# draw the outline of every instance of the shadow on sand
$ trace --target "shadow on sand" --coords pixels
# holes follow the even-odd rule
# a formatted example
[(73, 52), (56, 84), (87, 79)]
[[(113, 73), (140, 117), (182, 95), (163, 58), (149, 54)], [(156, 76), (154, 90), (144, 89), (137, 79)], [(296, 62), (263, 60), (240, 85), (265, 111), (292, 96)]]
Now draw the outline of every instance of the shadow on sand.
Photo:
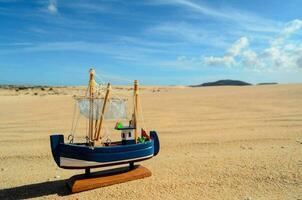
[(81, 174), (75, 175), (69, 179), (53, 181), (50, 181), (32, 184), (16, 187), (5, 189), (1, 189), (0, 192), (0, 200), (7, 199), (26, 199), (40, 197), (49, 195), (53, 194), (57, 194), (59, 196), (65, 196), (71, 194), (71, 193), (67, 186), (67, 183), (70, 182), (71, 184), (76, 180), (99, 177), (103, 177), (111, 175), (115, 175), (120, 173), (124, 173), (129, 171), (140, 167), (140, 165), (133, 165), (132, 168), (127, 167), (129, 166), (109, 169), (106, 170), (89, 173), (88, 178), (85, 174)]
[(68, 195), (71, 193), (70, 192), (66, 186), (66, 180), (59, 180), (55, 181), (50, 181), (39, 183), (27, 185), (11, 188), (5, 189), (1, 189), (0, 192), (0, 199), (26, 199), (45, 196), (53, 194), (58, 194), (56, 195), (63, 196)]

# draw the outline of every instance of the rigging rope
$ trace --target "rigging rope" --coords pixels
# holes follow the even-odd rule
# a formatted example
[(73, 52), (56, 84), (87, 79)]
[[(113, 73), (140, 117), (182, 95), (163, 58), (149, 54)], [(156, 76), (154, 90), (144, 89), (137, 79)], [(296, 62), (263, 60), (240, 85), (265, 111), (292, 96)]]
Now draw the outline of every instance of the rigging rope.
[[(107, 90), (107, 85), (105, 82), (106, 78), (104, 77), (109, 77), (110, 79), (121, 80), (128, 83), (133, 83), (133, 81), (131, 80), (115, 77), (106, 76), (95, 73), (95, 89), (94, 87), (95, 97), (97, 97), (104, 96)], [(110, 94), (111, 98), (115, 98), (119, 100), (128, 100), (128, 98), (126, 98), (131, 96), (130, 92), (134, 90), (127, 87), (125, 88), (121, 87), (121, 88), (112, 89)], [(71, 131), (72, 140), (73, 140), (81, 114), (80, 109), (78, 113), (77, 110), (77, 103), (76, 101), (74, 108), (74, 112)], [(140, 116), (139, 118), (142, 120), (142, 128), (147, 129), (144, 118), (142, 109), (142, 105), (141, 98), (138, 98), (138, 102), (137, 103), (139, 104), (136, 111)], [(104, 123), (104, 133), (102, 138), (109, 138), (110, 141), (110, 139), (108, 129), (108, 128)], [(86, 142), (89, 142), (88, 131), (88, 118), (86, 121)], [(86, 97), (89, 97), (89, 87), (87, 87), (86, 90)], [(131, 117), (131, 114), (129, 116), (129, 111), (132, 113), (129, 109), (126, 109), (128, 114), (128, 118)], [(133, 99), (133, 105), (135, 102), (134, 97)], [(93, 105), (93, 110), (96, 109)]]
[[(95, 77), (98, 78), (103, 86), (104, 87), (102, 89), (106, 90), (105, 83), (106, 77), (108, 77), (108, 79), (119, 80), (126, 81), (128, 85), (129, 84), (132, 84), (133, 81), (128, 79), (121, 78), (110, 76), (102, 75), (98, 75), (100, 74), (95, 73)], [(116, 95), (114, 96), (119, 99), (123, 99), (117, 92), (116, 90), (112, 90), (111, 93), (112, 91), (112, 96)]]
[(74, 105), (73, 118), (71, 132), (69, 136), (68, 135), (68, 140), (70, 140), (70, 143), (73, 143), (74, 137), (77, 127), (79, 119), (81, 115), (80, 116), (80, 112), (77, 112), (77, 103), (76, 101)]
[[(105, 75), (104, 74), (100, 75), (96, 73), (95, 72), (96, 77), (97, 77), (102, 80), (108, 79), (111, 80), (116, 80), (120, 81), (127, 82), (127, 84), (132, 84), (133, 81), (132, 80), (118, 77), (115, 76)], [(104, 78), (101, 78), (102, 77)]]
[(139, 99), (139, 105), (141, 118), (142, 120), (143, 128), (147, 129), (147, 127), (146, 127), (144, 118), (142, 108), (142, 102), (140, 97)]
[(74, 104), (73, 117), (71, 129), (71, 131), (70, 131), (72, 135), (74, 131), (74, 124), (75, 118), (76, 106), (77, 108), (76, 101)]

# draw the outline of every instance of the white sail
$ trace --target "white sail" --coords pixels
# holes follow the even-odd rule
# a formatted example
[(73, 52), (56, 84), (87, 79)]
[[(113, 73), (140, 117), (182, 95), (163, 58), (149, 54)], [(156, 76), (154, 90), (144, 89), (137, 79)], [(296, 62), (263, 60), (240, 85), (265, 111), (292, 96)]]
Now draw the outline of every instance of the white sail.
[[(88, 98), (80, 98), (82, 99), (77, 99), (77, 103), (79, 108), (80, 113), (87, 118), (89, 118), (95, 120), (99, 119), (101, 115), (101, 112), (103, 107), (104, 99), (93, 99), (93, 101), (92, 101)], [(105, 119), (127, 119), (126, 99), (109, 99), (106, 106), (105, 113)]]
[(105, 115), (105, 119), (127, 119), (126, 99), (110, 99), (108, 103), (109, 103), (107, 109), (106, 107)]
[(77, 102), (80, 113), (87, 118), (89, 118), (95, 120), (100, 118), (101, 111), (103, 103), (103, 99), (93, 99), (93, 101), (90, 101), (90, 99), (84, 98), (80, 99), (77, 99)]

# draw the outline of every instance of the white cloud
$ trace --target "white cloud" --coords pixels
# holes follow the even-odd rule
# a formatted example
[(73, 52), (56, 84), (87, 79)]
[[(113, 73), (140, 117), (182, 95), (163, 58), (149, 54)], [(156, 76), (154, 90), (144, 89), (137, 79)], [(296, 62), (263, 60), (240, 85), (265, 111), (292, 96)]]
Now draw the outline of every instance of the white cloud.
[(183, 6), (196, 11), (202, 13), (206, 15), (222, 18), (229, 18), (229, 16), (228, 15), (223, 13), (224, 12), (218, 12), (218, 11), (207, 6), (203, 5), (200, 3), (198, 4), (188, 0), (173, 0), (171, 1), (162, 1), (163, 4), (173, 4)]
[(302, 54), (297, 60), (297, 66), (300, 68), (302, 68)]
[(233, 57), (239, 55), (242, 49), (246, 48), (249, 44), (249, 42), (247, 38), (245, 37), (241, 37), (240, 39), (235, 42), (227, 52), (229, 53), (227, 54)]
[(272, 42), (272, 46), (276, 46), (281, 45), (283, 44), (285, 39), (289, 37), (293, 34), (300, 30), (302, 27), (302, 20), (298, 19), (295, 19), (285, 24), (283, 29), (277, 38), (275, 38)]
[(269, 68), (269, 65), (278, 68), (280, 68), (288, 70), (294, 70), (300, 68), (301, 68), (300, 58), (302, 57), (302, 42), (300, 41), (289, 41), (286, 39), (291, 37), (290, 36), (296, 33), (302, 29), (302, 20), (298, 19), (295, 19), (285, 24), (283, 30), (281, 30), (280, 34), (277, 38), (272, 41), (271, 46), (265, 49), (264, 48), (264, 52), (262, 56), (262, 63), (266, 64)]
[(285, 27), (283, 31), (283, 34), (287, 36), (294, 33), (300, 29), (302, 28), (302, 20), (298, 19), (294, 19), (296, 20), (291, 21), (287, 23), (286, 23)]
[(68, 9), (73, 9), (73, 11), (75, 11), (85, 13), (98, 13), (111, 12), (113, 11), (103, 3), (100, 3), (92, 1), (62, 1), (60, 4), (61, 7), (70, 8)]
[(302, 42), (298, 40), (293, 40), (295, 41), (288, 40), (292, 34), (296, 33), (302, 29), (302, 20), (296, 19), (285, 24), (283, 29), (279, 31), (279, 36), (272, 40), (271, 44), (267, 47), (262, 49), (263, 50), (258, 50), (258, 53), (249, 47), (249, 41), (246, 37), (242, 37), (233, 44), (226, 52), (224, 56), (206, 56), (202, 58), (203, 64), (210, 66), (224, 66), (228, 67), (232, 66), (241, 67), (257, 71), (279, 71), (277, 70), (286, 71), (295, 71), (302, 68)]
[(204, 57), (203, 62), (205, 65), (214, 66), (226, 66), (230, 67), (236, 64), (236, 63), (233, 57), (229, 56), (216, 57), (214, 56), (210, 56), (208, 57)]
[(248, 47), (249, 43), (248, 38), (244, 37), (242, 37), (239, 39), (229, 48), (224, 56), (207, 56), (202, 59), (202, 60), (205, 65), (214, 66), (226, 66), (230, 67), (235, 65), (237, 64), (235, 58), (240, 55), (242, 50), (247, 47)]
[(179, 61), (183, 61), (187, 60), (187, 57), (185, 56), (178, 56), (177, 59)]
[(302, 54), (302, 49), (297, 48), (293, 48), (290, 50), (286, 50), (281, 46), (272, 46), (266, 49), (265, 49), (263, 55), (262, 53), (261, 62), (268, 67), (268, 68), (273, 67), (276, 69), (294, 70), (299, 68), (299, 59)]
[(213, 38), (213, 32), (205, 29), (203, 27), (190, 24), (183, 22), (178, 22), (170, 23), (172, 22), (168, 23), (161, 23), (155, 26), (153, 26), (146, 30), (146, 34), (149, 34), (167, 37), (168, 40), (172, 38), (185, 43), (190, 43), (190, 45), (203, 45), (212, 46), (218, 48), (224, 48), (230, 44), (225, 41), (225, 37), (222, 36)]
[(246, 67), (251, 68), (255, 68), (253, 67), (257, 66), (257, 68), (261, 68), (263, 67), (256, 52), (251, 50), (247, 50), (242, 53), (242, 64)]
[(50, 13), (55, 14), (58, 12), (57, 5), (57, 4), (56, 0), (49, 0), (49, 4), (48, 4), (47, 8)]
[[(128, 37), (115, 37), (114, 41), (108, 42), (97, 42), (75, 41), (65, 41), (51, 42), (29, 43), (22, 43), (22, 45), (14, 43), (0, 44), (0, 46), (10, 46), (15, 47), (10, 49), (0, 48), (0, 55), (11, 53), (32, 52), (61, 52), (59, 51), (80, 52), (99, 54), (109, 56), (118, 60), (127, 61), (136, 61), (136, 63), (140, 62), (146, 64), (146, 60), (150, 60), (150, 58), (154, 58), (154, 56), (159, 54), (164, 55), (178, 54), (178, 51), (172, 49), (176, 49), (177, 44), (164, 43), (161, 45), (148, 40), (139, 39)], [(153, 61), (148, 64), (154, 63)]]
[(189, 16), (193, 13), (194, 14), (206, 16), (211, 17), (220, 21), (231, 22), (236, 23), (237, 27), (238, 25), (243, 29), (255, 32), (267, 32), (269, 33), (276, 32), (280, 26), (280, 22), (264, 18), (258, 15), (249, 12), (228, 7), (221, 7), (219, 8), (215, 7), (215, 8), (205, 4), (200, 1), (196, 2), (189, 0), (154, 0), (147, 4), (150, 5), (168, 5), (181, 7), (188, 10), (192, 11)]

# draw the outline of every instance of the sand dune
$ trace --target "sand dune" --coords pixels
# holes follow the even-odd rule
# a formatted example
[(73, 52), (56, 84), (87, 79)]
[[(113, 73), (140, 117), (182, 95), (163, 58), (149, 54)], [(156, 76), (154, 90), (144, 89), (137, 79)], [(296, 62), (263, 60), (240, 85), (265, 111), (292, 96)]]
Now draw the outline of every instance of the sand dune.
[[(70, 195), (65, 186), (65, 179), (83, 171), (77, 170), (64, 170), (57, 167), (52, 159), (49, 144), (49, 135), (55, 133), (64, 133), (66, 137), (70, 129), (72, 120), (73, 102), (72, 95), (80, 93), (84, 88), (55, 88), (51, 91), (38, 89), (17, 91), (13, 89), (0, 89), (0, 199), (48, 198), (79, 199), (258, 199), (302, 199), (302, 145), (296, 141), (302, 141), (302, 85), (281, 85), (229, 87), (192, 88), (162, 87), (158, 88), (146, 87), (141, 93), (145, 121), (148, 129), (158, 130), (161, 143), (161, 150), (158, 156), (152, 159), (141, 163), (152, 171), (153, 175), (149, 178)], [(79, 126), (80, 131), (86, 129)]]

